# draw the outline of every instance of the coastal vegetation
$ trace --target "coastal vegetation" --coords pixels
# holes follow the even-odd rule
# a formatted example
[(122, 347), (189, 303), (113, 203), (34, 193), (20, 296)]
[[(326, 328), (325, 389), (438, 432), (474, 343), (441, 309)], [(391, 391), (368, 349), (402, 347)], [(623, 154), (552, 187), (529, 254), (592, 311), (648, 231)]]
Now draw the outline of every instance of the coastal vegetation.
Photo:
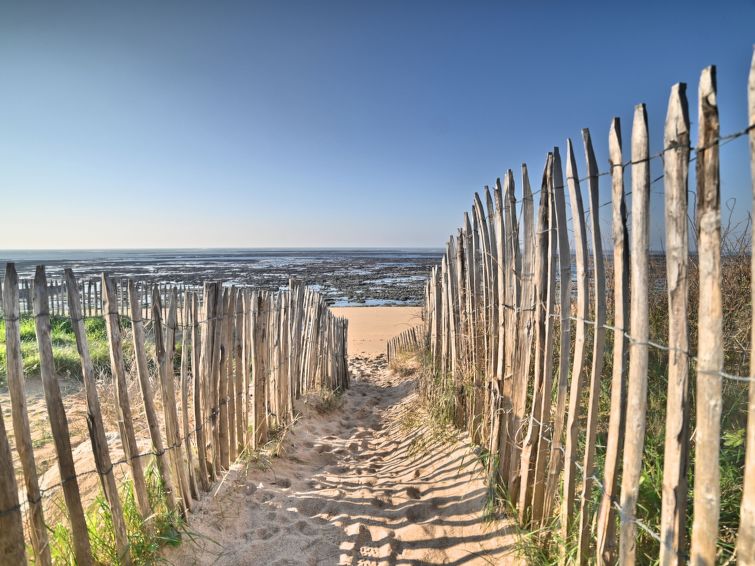
[[(647, 394), (648, 404), (644, 450), (636, 519), (648, 529), (640, 528), (637, 533), (637, 556), (642, 564), (656, 563), (660, 546), (654, 535), (660, 522), (661, 510), (669, 360), (668, 349), (650, 347), (649, 352), (648, 387)], [(723, 563), (734, 556), (742, 496), (747, 418), (748, 382), (724, 379), (722, 383), (722, 407), (720, 461), (720, 519), (718, 554)], [(725, 235), (723, 247), (726, 253), (722, 259), (722, 283), (724, 343), (724, 372), (736, 376), (749, 375), (752, 321), (749, 240), (749, 224)], [(396, 372), (410, 371), (413, 365), (420, 361), (422, 399), (434, 421), (445, 424), (456, 423), (457, 389), (452, 375), (433, 369), (431, 353), (424, 349), (411, 356), (403, 353), (391, 362)], [(520, 529), (516, 548), (529, 564), (557, 564), (563, 555), (576, 557), (578, 542), (577, 533), (571, 531), (566, 538), (560, 536), (559, 517), (555, 513), (539, 529)], [(692, 525), (691, 513), (695, 480), (696, 418), (694, 384), (697, 369), (694, 362), (697, 351), (697, 316), (700, 294), (695, 256), (689, 264), (689, 316), (690, 366), (689, 455), (687, 501), (686, 539), (690, 540)], [(651, 343), (662, 345), (667, 343), (669, 319), (667, 291), (665, 284), (665, 256), (656, 254), (651, 261), (648, 311)], [(604, 351), (596, 448), (596, 477), (602, 479), (611, 407), (611, 379), (613, 355), (612, 333), (608, 333)], [(511, 506), (505, 489), (490, 481), (490, 504), (488, 512), (498, 516), (517, 514)], [(463, 404), (473, 403), (474, 381), (479, 372), (462, 372)], [(490, 455), (488, 444), (482, 443), (476, 447), (486, 464), (498, 455)], [(594, 486), (590, 504), (595, 511), (600, 507), (601, 487)], [(592, 329), (589, 325), (585, 341), (587, 360), (592, 356)], [(585, 415), (589, 399), (584, 391), (580, 401), (580, 411)], [(607, 325), (613, 325), (614, 306), (609, 299)], [(579, 452), (584, 454), (586, 437), (582, 433), (579, 438)], [(573, 331), (570, 338), (570, 358), (574, 351), (575, 337)], [(560, 359), (556, 348), (552, 368), (558, 368)], [(533, 398), (532, 379), (530, 374), (528, 398)], [(555, 325), (554, 343), (559, 341), (559, 326)], [(555, 411), (556, 392), (554, 388), (552, 410)], [(609, 278), (608, 298), (613, 296)], [(585, 369), (582, 380), (589, 375)]]
[[(51, 316), (51, 336), (56, 373), (63, 377), (81, 378), (81, 363), (70, 317), (64, 316)], [(84, 322), (94, 368), (98, 373), (109, 372), (110, 362), (105, 324), (105, 319), (101, 318), (87, 318)], [(20, 316), (19, 325), (24, 374), (38, 376), (40, 372), (40, 357), (36, 338), (34, 317), (31, 313)], [(4, 383), (6, 374), (6, 340), (5, 321), (0, 319), (0, 383)], [(131, 327), (125, 316), (121, 322), (124, 328)]]

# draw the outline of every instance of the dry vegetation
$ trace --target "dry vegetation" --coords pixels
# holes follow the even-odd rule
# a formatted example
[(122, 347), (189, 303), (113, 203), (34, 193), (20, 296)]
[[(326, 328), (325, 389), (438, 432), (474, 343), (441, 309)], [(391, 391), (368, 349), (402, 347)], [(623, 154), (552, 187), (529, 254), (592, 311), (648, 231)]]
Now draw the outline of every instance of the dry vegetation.
[[(57, 316), (51, 320), (54, 359), (69, 425), (71, 446), (73, 450), (81, 495), (87, 511), (87, 522), (94, 558), (100, 564), (118, 563), (109, 508), (102, 494), (92, 454), (86, 421), (87, 405), (81, 381), (81, 367), (70, 318)], [(39, 360), (33, 316), (27, 315), (20, 320), (21, 347), (26, 385), (26, 397), (36, 463), (41, 486), (45, 491), (43, 499), (46, 521), (50, 530), (51, 550), (55, 564), (74, 564), (71, 535), (66, 518), (65, 506), (59, 486), (60, 480), (56, 464), (57, 458), (39, 374)], [(147, 522), (143, 521), (134, 500), (133, 486), (124, 465), (116, 466), (116, 475), (120, 480), (121, 498), (134, 560), (137, 565), (153, 563), (162, 544), (178, 544), (182, 532), (189, 535), (180, 516), (168, 512), (163, 488), (151, 456), (147, 460), (148, 493), (155, 512)], [(98, 379), (97, 384), (105, 430), (118, 431), (118, 424), (114, 387), (111, 379), (109, 354), (104, 318), (90, 318), (85, 321), (88, 341)], [(127, 365), (129, 394), (138, 438), (148, 438), (147, 426), (133, 356), (133, 347), (129, 319), (122, 318), (124, 356)], [(5, 383), (5, 331), (3, 322), (0, 331), (0, 403), (6, 423), (11, 421), (10, 399)], [(150, 372), (158, 415), (163, 415), (152, 341), (151, 323), (147, 323), (147, 346)], [(16, 451), (13, 427), (8, 427), (18, 486), (23, 484), (22, 468)], [(115, 433), (109, 440), (113, 460), (118, 461), (124, 456)], [(181, 348), (179, 339), (176, 355), (176, 367), (180, 364)], [(143, 451), (150, 450), (151, 444), (144, 442)]]
[[(752, 325), (750, 255), (750, 223), (745, 226), (725, 227), (722, 263), (722, 286), (724, 321), (725, 372), (739, 377), (750, 374), (750, 336)], [(720, 461), (721, 471), (721, 501), (719, 559), (724, 563), (733, 557), (742, 491), (747, 415), (748, 383), (724, 378), (722, 390), (723, 407)], [(660, 519), (668, 365), (668, 351), (651, 346), (648, 380), (648, 408), (643, 465), (637, 518), (657, 532)], [(696, 258), (693, 254), (689, 264), (689, 309), (688, 314), (690, 353), (689, 379), (691, 404), (689, 414), (690, 423), (688, 484), (687, 541), (690, 534), (695, 458), (695, 400), (697, 329), (697, 313), (699, 294)], [(649, 308), (651, 341), (661, 345), (668, 343), (668, 311), (664, 255), (653, 255), (651, 259), (651, 275)], [(551, 564), (557, 562), (560, 548), (567, 547), (567, 555), (576, 551), (576, 540), (559, 540), (557, 517), (550, 526), (537, 532), (521, 532), (520, 549), (530, 564)], [(453, 381), (449, 376), (434, 375), (428, 360), (423, 366), (422, 396), (435, 419), (452, 424), (455, 404)], [(606, 334), (597, 447), (597, 477), (602, 477), (610, 409), (613, 332)], [(638, 532), (638, 558), (645, 564), (656, 563), (659, 550), (659, 543), (640, 528)], [(463, 395), (467, 403), (472, 392), (474, 371), (464, 371)], [(608, 325), (613, 323), (612, 284), (608, 279)], [(586, 361), (591, 357), (593, 327), (588, 324)], [(496, 495), (498, 512), (507, 512), (504, 493)], [(593, 504), (596, 511), (600, 501), (599, 487), (593, 487)], [(581, 406), (582, 419), (586, 414), (588, 397), (585, 389)], [(589, 378), (589, 364), (584, 364), (582, 379)], [(557, 347), (554, 352), (554, 372), (559, 364)], [(555, 324), (554, 343), (558, 343), (559, 324)], [(584, 431), (580, 440), (580, 454), (584, 451)], [(573, 353), (575, 333), (571, 332)]]

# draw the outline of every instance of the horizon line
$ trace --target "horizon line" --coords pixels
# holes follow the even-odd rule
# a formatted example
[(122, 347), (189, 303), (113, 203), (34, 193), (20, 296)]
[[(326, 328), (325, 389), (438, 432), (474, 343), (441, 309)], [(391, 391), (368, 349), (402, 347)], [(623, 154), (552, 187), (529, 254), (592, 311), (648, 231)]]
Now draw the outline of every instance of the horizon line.
[(0, 254), (7, 252), (50, 252), (83, 251), (156, 251), (175, 250), (180, 251), (203, 250), (271, 250), (290, 251), (313, 250), (334, 250), (338, 251), (349, 250), (429, 250), (433, 251), (446, 249), (442, 246), (421, 246), (414, 245), (410, 246), (212, 246), (204, 247), (200, 246), (182, 247), (82, 247), (60, 248), (12, 248), (0, 249)]

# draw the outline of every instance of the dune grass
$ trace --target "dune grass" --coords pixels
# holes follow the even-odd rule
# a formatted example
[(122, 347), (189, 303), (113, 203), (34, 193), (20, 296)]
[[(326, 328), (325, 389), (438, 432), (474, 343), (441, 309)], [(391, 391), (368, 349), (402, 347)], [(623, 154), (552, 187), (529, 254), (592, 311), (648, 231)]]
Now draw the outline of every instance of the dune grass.
[[(129, 542), (130, 557), (133, 564), (137, 566), (153, 564), (159, 561), (159, 552), (163, 545), (179, 545), (183, 535), (192, 535), (186, 530), (184, 522), (179, 513), (168, 510), (165, 492), (154, 462), (146, 468), (146, 475), (148, 495), (153, 514), (145, 519), (141, 516), (135, 498), (132, 481), (127, 481), (120, 486), (120, 494)], [(86, 512), (86, 519), (94, 563), (105, 565), (116, 565), (124, 563), (117, 551), (110, 507), (101, 493)], [(72, 566), (76, 564), (71, 533), (67, 524), (61, 522), (50, 528), (50, 545), (53, 562), (56, 566)]]
[[(719, 561), (725, 563), (732, 559), (738, 529), (744, 465), (748, 383), (724, 379), (722, 383), (722, 412), (720, 454), (721, 485), (719, 541)], [(649, 348), (648, 401), (644, 454), (636, 518), (657, 533), (660, 524), (668, 371), (668, 352), (661, 349)], [(725, 371), (735, 375), (749, 376), (751, 316), (749, 251), (729, 247), (722, 259), (722, 281)], [(697, 312), (699, 296), (695, 258), (690, 258), (688, 323), (691, 360), (689, 370), (689, 428), (690, 434), (688, 475), (687, 542), (691, 536), (693, 491), (695, 473), (696, 369), (694, 361), (697, 347)], [(573, 553), (576, 543), (576, 532), (566, 541), (558, 537), (558, 517), (554, 516), (550, 524), (536, 532), (523, 529), (519, 551), (530, 564), (556, 564), (563, 548)], [(434, 418), (453, 423), (455, 401), (452, 377), (438, 375), (432, 371), (427, 353), (421, 353), (423, 375), (420, 385), (425, 402)], [(655, 255), (651, 260), (651, 283), (649, 307), (650, 340), (661, 344), (668, 343), (668, 309), (665, 282), (665, 257)], [(609, 329), (606, 338), (601, 386), (599, 428), (597, 437), (596, 476), (602, 478), (610, 410), (613, 334)], [(644, 530), (638, 528), (637, 553), (639, 563), (652, 564), (658, 561), (659, 543)], [(504, 493), (493, 488), (488, 514), (512, 511)], [(588, 325), (586, 340), (587, 350), (583, 379), (587, 379), (592, 351), (592, 327)], [(601, 494), (597, 486), (593, 486), (592, 512), (597, 512)], [(589, 393), (584, 386), (580, 412), (585, 416)], [(609, 282), (608, 324), (612, 324), (613, 308)], [(473, 377), (466, 372), (462, 377), (466, 389), (471, 389)], [(580, 431), (579, 458), (584, 452), (584, 430)], [(554, 372), (559, 365), (558, 348), (554, 348)], [(559, 327), (556, 323), (554, 343), (558, 343)], [(487, 447), (481, 447), (483, 460)], [(574, 330), (571, 334), (573, 350)]]
[[(72, 327), (70, 318), (62, 316), (51, 316), (51, 336), (56, 373), (61, 376), (81, 378), (81, 364)], [(110, 359), (104, 318), (88, 318), (84, 322), (92, 361), (96, 372), (110, 374)], [(19, 322), (23, 368), (25, 375), (40, 375), (40, 362), (35, 329), (35, 322), (32, 315), (23, 315)], [(0, 383), (5, 383), (7, 372), (5, 320), (0, 322)], [(124, 348), (129, 348), (131, 344), (124, 341)], [(124, 318), (122, 324), (128, 326), (128, 320)]]

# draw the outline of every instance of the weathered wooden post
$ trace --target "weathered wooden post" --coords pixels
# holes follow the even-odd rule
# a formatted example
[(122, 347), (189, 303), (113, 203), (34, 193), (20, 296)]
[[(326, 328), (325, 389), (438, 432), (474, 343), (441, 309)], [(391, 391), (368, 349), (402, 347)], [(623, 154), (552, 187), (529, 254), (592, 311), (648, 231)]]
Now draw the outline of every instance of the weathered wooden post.
[[(18, 278), (14, 263), (7, 263), (3, 293), (3, 308), (5, 316), (6, 354), (6, 369), (9, 393), (11, 400), (11, 412), (16, 446), (23, 470), (27, 501), (29, 506), (30, 537), (36, 560), (42, 566), (51, 565), (51, 557), (38, 480), (26, 402), (19, 323), (20, 309)], [(9, 464), (12, 472), (12, 461), (8, 459)]]

